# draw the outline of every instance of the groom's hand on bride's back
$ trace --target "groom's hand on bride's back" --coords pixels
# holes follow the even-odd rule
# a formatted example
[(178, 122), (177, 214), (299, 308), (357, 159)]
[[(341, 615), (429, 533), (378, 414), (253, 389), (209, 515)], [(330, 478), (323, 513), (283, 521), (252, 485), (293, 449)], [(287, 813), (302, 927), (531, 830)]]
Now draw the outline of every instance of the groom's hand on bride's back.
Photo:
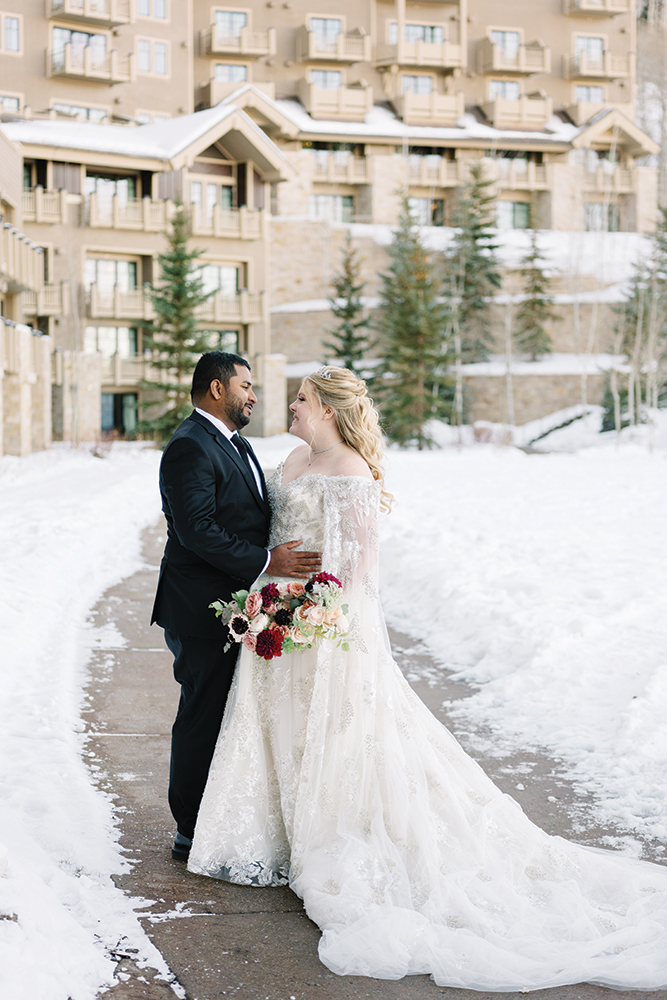
[(270, 550), (270, 561), (266, 571), (271, 576), (284, 576), (308, 578), (313, 574), (319, 572), (321, 568), (321, 552), (296, 550), (303, 540), (295, 540), (280, 545)]

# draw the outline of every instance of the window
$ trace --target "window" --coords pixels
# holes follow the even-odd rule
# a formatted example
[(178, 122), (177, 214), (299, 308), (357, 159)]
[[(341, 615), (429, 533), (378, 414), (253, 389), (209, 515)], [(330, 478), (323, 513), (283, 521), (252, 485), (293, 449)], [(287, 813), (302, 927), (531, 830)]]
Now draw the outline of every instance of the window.
[(2, 47), (5, 52), (17, 54), (21, 51), (20, 40), (20, 28), (19, 17), (16, 16), (2, 15), (3, 28), (2, 35)]
[(342, 23), (340, 19), (336, 18), (311, 17), (310, 22), (310, 30), (315, 34), (317, 41), (317, 45), (319, 49), (329, 49), (332, 51), (336, 51), (337, 39), (342, 30)]
[(156, 19), (167, 19), (166, 0), (137, 0), (137, 15), (141, 17), (152, 17)]
[(435, 199), (411, 197), (408, 200), (408, 207), (414, 224), (421, 226), (442, 226), (444, 223), (444, 202), (440, 199)]
[(214, 79), (219, 82), (232, 83), (241, 83), (247, 81), (248, 70), (246, 65), (228, 64), (224, 64), (220, 63), (215, 65), (214, 75)]
[(238, 294), (239, 284), (239, 268), (234, 265), (204, 265), (201, 270), (203, 283), (203, 289), (205, 293), (211, 293), (218, 292), (222, 298), (234, 298)]
[(586, 231), (603, 232), (601, 231), (614, 232), (619, 231), (619, 213), (617, 205), (600, 202), (584, 203), (584, 227)]
[(190, 202), (198, 209), (201, 219), (203, 210), (205, 207), (205, 216), (209, 223), (213, 216), (216, 204), (220, 206), (221, 210), (230, 210), (233, 206), (233, 190), (231, 186), (208, 182), (192, 181), (190, 185)]
[(93, 68), (102, 68), (106, 62), (107, 44), (107, 37), (102, 34), (54, 27), (52, 38), (52, 69), (57, 72), (65, 70), (66, 54), (66, 46), (70, 46), (70, 58), (72, 67), (83, 71), (85, 50), (89, 48)]
[(59, 102), (54, 102), (51, 107), (59, 114), (80, 120), (85, 120), (93, 122), (101, 122), (107, 117), (109, 113), (107, 109), (67, 104)]
[(575, 98), (577, 102), (581, 101), (583, 102), (600, 103), (604, 102), (604, 88), (600, 86), (595, 86), (577, 85), (576, 90)]
[(117, 353), (122, 357), (129, 358), (138, 356), (138, 332), (137, 328), (119, 327), (91, 327), (86, 327), (84, 344), (86, 353), (99, 352), (108, 357)]
[(136, 39), (137, 73), (164, 76), (168, 75), (168, 43), (146, 39)]
[(112, 307), (114, 302), (114, 291), (117, 287), (121, 293), (136, 291), (137, 284), (138, 265), (136, 261), (105, 259), (87, 258), (85, 263), (84, 278), (85, 287), (89, 292), (92, 285), (96, 285), (99, 303), (106, 308)]
[(209, 331), (208, 333), (210, 350), (218, 350), (229, 353), (238, 354), (239, 346), (239, 332), (236, 330), (223, 330), (219, 331)]
[(520, 96), (520, 85), (517, 81), (493, 80), (489, 82), (489, 94), (490, 100), (494, 100), (498, 98), (509, 100), (519, 100)]
[(576, 59), (578, 66), (583, 55), (587, 64), (594, 66), (602, 66), (604, 59), (604, 40), (602, 37), (580, 36), (576, 36)]
[(491, 30), (491, 41), (501, 49), (503, 60), (510, 62), (516, 61), (520, 45), (520, 35), (518, 31), (498, 30)]
[(17, 96), (6, 95), (0, 94), (0, 110), (6, 112), (18, 112), (20, 109), (20, 98)]
[(311, 218), (318, 220), (324, 220), (336, 223), (352, 223), (354, 214), (354, 196), (317, 194), (311, 196)]
[(166, 0), (154, 0), (154, 17), (157, 19), (166, 19), (167, 15), (166, 6)]
[(111, 223), (113, 216), (113, 197), (117, 198), (122, 205), (127, 204), (128, 200), (133, 200), (137, 198), (137, 178), (132, 176), (115, 176), (93, 173), (88, 173), (85, 179), (84, 190), (87, 205), (89, 205), (90, 195), (94, 193), (96, 197), (97, 216), (102, 221)]
[(137, 421), (138, 397), (136, 393), (101, 393), (101, 432), (110, 434), (114, 432), (130, 435), (136, 431)]
[[(404, 40), (409, 43), (421, 41), (431, 44), (442, 44), (444, 39), (444, 34), (443, 27), (439, 25), (404, 24)], [(398, 26), (396, 22), (391, 22), (389, 31), (390, 35), (389, 40), (391, 44), (397, 44), (398, 38)]]
[(499, 229), (526, 229), (530, 228), (530, 204), (526, 202), (502, 201), (500, 200), (496, 202), (496, 221)]
[(137, 15), (142, 16), (149, 17), (151, 12), (150, 7), (150, 0), (137, 0)]
[(221, 11), (219, 10), (215, 12), (215, 20), (216, 34), (219, 39), (239, 39), (244, 28), (247, 27), (247, 15), (245, 12), (229, 11)]
[(320, 89), (333, 90), (339, 89), (342, 85), (342, 74), (340, 71), (328, 70), (312, 70), (310, 73), (310, 83), (314, 86)]
[(433, 87), (433, 80), (430, 76), (414, 75), (410, 75), (404, 74), (402, 78), (402, 87), (403, 93), (410, 93), (423, 95), (427, 95), (431, 94)]

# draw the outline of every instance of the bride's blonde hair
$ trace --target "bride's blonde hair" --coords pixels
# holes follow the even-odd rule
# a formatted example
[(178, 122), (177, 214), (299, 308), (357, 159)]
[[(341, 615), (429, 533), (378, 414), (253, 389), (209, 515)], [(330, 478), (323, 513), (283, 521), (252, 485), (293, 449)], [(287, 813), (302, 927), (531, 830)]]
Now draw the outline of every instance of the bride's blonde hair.
[(389, 512), (394, 497), (384, 489), (384, 471), (380, 463), (383, 457), (383, 440), (379, 422), (379, 415), (368, 393), (366, 383), (349, 369), (333, 366), (326, 366), (305, 377), (301, 388), (310, 403), (314, 396), (322, 407), (329, 407), (333, 410), (337, 427), (345, 443), (360, 454), (369, 467), (374, 480), (382, 484), (381, 502), (382, 510)]

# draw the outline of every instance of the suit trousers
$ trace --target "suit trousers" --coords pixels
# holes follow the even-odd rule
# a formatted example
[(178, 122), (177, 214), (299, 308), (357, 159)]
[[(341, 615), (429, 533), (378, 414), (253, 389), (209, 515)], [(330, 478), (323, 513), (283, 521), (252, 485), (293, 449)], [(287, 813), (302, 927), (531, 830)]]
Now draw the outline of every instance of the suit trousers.
[(169, 804), (179, 832), (189, 838), (193, 837), (197, 814), (207, 779), (221, 724), (238, 654), (238, 646), (234, 643), (228, 652), (223, 651), (224, 634), (217, 640), (180, 635), (165, 629), (165, 642), (174, 656), (174, 677), (182, 688), (176, 717), (172, 730), (169, 788)]

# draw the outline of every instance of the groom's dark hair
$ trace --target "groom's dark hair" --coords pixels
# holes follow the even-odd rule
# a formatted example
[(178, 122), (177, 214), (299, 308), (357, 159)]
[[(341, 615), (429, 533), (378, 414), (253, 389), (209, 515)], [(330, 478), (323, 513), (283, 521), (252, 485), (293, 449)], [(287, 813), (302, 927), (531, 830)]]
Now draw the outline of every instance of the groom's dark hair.
[(237, 355), (219, 351), (212, 351), (202, 355), (197, 363), (193, 375), (192, 381), (191, 398), (193, 402), (206, 396), (210, 385), (213, 380), (219, 380), (226, 387), (229, 383), (230, 378), (237, 374), (236, 365), (245, 366), (250, 370), (250, 366), (247, 360)]

